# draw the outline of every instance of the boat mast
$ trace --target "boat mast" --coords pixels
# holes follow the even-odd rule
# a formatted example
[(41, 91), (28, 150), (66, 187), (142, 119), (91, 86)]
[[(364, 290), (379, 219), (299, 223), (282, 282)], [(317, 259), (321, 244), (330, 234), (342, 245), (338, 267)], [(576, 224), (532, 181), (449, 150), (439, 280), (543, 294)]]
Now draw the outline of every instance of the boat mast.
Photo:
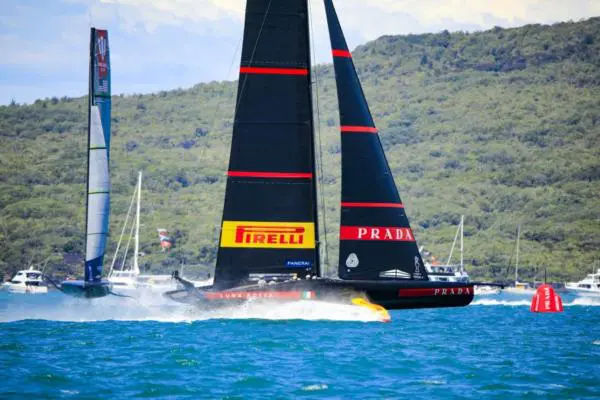
[(141, 193), (142, 176), (142, 172), (140, 170), (138, 177), (137, 197), (136, 216), (135, 228), (134, 247), (133, 271), (137, 274), (141, 273), (140, 272), (138, 261), (139, 245), (139, 235), (140, 215)]
[(87, 115), (87, 146), (86, 189), (85, 196), (86, 200), (85, 213), (86, 220), (85, 221), (85, 246), (84, 269), (85, 281), (93, 280), (92, 274), (86, 263), (88, 256), (87, 252), (89, 237), (89, 203), (90, 181), (90, 156), (91, 134), (91, 107), (95, 105), (94, 96), (94, 60), (95, 52), (94, 41), (96, 34), (95, 28), (91, 28), (90, 33), (89, 73), (89, 79)]
[(314, 222), (315, 248), (316, 255), (315, 258), (315, 266), (314, 270), (318, 277), (322, 277), (323, 273), (321, 265), (321, 255), (319, 233), (318, 208), (317, 193), (317, 175), (316, 158), (315, 135), (313, 103), (313, 90), (312, 73), (311, 46), (310, 25), (312, 21), (310, 21), (310, 13), (307, 9), (306, 27), (305, 32), (308, 49), (308, 78), (309, 90), (308, 103), (310, 119), (309, 121), (310, 127), (311, 144), (310, 149), (311, 150), (310, 154), (314, 179), (311, 180), (312, 189), (313, 217)]
[(518, 282), (518, 277), (519, 257), (519, 248), (520, 232), (521, 226), (519, 223), (517, 231), (516, 254), (515, 271), (515, 287)]
[(447, 260), (446, 265), (450, 265), (453, 253), (459, 234), (461, 234), (461, 266), (462, 264), (462, 249), (463, 251), (462, 244), (462, 233), (461, 228), (462, 226), (463, 216), (461, 216), (461, 222), (456, 232), (454, 237), (452, 246)]
[(461, 215), (460, 232), (461, 241), (460, 242), (460, 268), (461, 274), (464, 274), (464, 260), (463, 256), (464, 244), (464, 215)]

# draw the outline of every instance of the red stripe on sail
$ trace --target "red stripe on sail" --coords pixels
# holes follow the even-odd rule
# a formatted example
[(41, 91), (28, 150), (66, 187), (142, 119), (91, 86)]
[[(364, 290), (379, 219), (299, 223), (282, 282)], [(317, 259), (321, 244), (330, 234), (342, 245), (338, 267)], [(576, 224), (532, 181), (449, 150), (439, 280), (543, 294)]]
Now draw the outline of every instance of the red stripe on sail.
[(240, 177), (263, 178), (281, 178), (304, 179), (312, 179), (313, 175), (312, 173), (289, 173), (267, 172), (243, 171), (228, 171), (227, 175), (231, 177)]
[(380, 241), (391, 241), (416, 242), (411, 229), (406, 227), (374, 227), (352, 226), (340, 226), (340, 240)]
[(308, 75), (308, 69), (294, 68), (274, 68), (252, 67), (240, 67), (240, 73), (251, 74), (256, 74), (279, 75), (304, 75), (304, 76)]
[(332, 50), (333, 57), (339, 57), (350, 58), (352, 57), (350, 51), (346, 50), (342, 50), (336, 49)]
[(346, 126), (342, 125), (341, 128), (341, 133), (356, 132), (373, 133), (377, 133), (378, 131), (376, 127), (358, 126)]
[(401, 203), (394, 203), (372, 202), (341, 202), (341, 206), (344, 207), (355, 207), (378, 208), (404, 208), (404, 205)]
[(473, 295), (473, 288), (466, 286), (464, 287), (442, 288), (415, 288), (399, 289), (398, 294), (399, 297), (422, 297), (445, 296), (469, 296)]

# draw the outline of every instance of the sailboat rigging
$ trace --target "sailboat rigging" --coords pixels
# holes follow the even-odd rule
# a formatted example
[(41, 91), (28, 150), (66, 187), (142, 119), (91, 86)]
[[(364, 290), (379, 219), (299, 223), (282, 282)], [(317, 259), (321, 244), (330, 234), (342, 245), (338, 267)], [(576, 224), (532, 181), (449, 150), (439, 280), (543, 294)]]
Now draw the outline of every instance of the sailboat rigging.
[(111, 294), (111, 286), (109, 282), (102, 279), (102, 270), (108, 235), (110, 207), (110, 176), (109, 171), (111, 99), (110, 84), (110, 63), (108, 39), (108, 31), (91, 28), (90, 49), (90, 63), (88, 109), (88, 139), (86, 193), (86, 245), (84, 275), (84, 280), (65, 280), (60, 284), (59, 289), (67, 294), (79, 297), (94, 298), (101, 297)]
[(528, 283), (519, 281), (519, 257), (520, 245), (521, 227), (520, 223), (517, 228), (516, 240), (515, 251), (515, 275), (514, 286), (510, 286), (503, 289), (507, 292), (526, 294), (533, 294), (537, 291)]
[(332, 2), (325, 0), (338, 95), (342, 149), (342, 184), (338, 278), (323, 278), (320, 263), (314, 132), (312, 102), (311, 65), (307, 0), (292, 0), (277, 2), (266, 0), (247, 0), (244, 35), (230, 159), (214, 285), (200, 290), (178, 276), (186, 289), (165, 293), (173, 300), (210, 306), (256, 298), (281, 301), (343, 299), (355, 304), (367, 303), (393, 309), (464, 306), (473, 300), (473, 283), (430, 281), (390, 169)]
[[(142, 274), (139, 266), (140, 246), (140, 226), (141, 204), (142, 180), (142, 172), (140, 171), (131, 201), (122, 229), (108, 274), (108, 281), (112, 284), (115, 291), (122, 293), (144, 292), (156, 290), (164, 290), (175, 289), (178, 283), (172, 279), (171, 275), (164, 275)], [(125, 236), (127, 227), (129, 229), (128, 238), (121, 260), (120, 268), (115, 265), (120, 256), (121, 245)], [(127, 266), (130, 243), (133, 238), (133, 254), (131, 263)], [(135, 204), (135, 216), (130, 223), (130, 217), (132, 213), (134, 204)], [(202, 285), (206, 285), (208, 282), (197, 282)]]

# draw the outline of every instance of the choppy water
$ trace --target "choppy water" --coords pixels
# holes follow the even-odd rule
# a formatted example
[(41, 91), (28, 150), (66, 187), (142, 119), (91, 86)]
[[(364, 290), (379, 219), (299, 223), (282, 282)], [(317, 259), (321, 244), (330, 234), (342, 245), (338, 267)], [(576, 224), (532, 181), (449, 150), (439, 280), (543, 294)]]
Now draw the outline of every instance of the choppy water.
[(44, 295), (21, 295), (0, 293), (0, 398), (208, 398), (215, 399), (312, 398), (352, 399), (446, 398), (485, 399), (528, 398), (600, 398), (600, 299), (575, 299), (564, 296), (565, 312), (561, 314), (533, 314), (529, 312), (529, 298), (504, 295), (484, 297), (467, 308), (393, 311), (391, 324), (378, 323), (370, 312), (356, 307), (307, 302), (275, 307), (250, 307), (246, 309), (209, 314), (154, 298), (140, 303), (126, 299), (112, 298), (90, 301), (68, 298), (59, 293)]

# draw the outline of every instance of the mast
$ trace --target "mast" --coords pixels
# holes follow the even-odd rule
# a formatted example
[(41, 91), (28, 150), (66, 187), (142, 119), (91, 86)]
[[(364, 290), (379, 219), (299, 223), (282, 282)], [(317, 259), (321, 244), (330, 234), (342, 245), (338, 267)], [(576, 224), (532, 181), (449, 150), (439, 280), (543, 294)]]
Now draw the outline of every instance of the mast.
[(464, 245), (464, 215), (461, 215), (460, 230), (460, 235), (461, 239), (460, 244), (460, 268), (461, 274), (464, 274), (464, 259), (463, 255)]
[(142, 171), (140, 171), (138, 176), (137, 193), (136, 219), (135, 226), (134, 249), (133, 269), (134, 273), (139, 274), (140, 272), (138, 260), (139, 248), (139, 236), (140, 214), (141, 195), (142, 175)]
[(457, 228), (453, 241), (449, 255), (448, 259), (447, 260), (446, 265), (450, 265), (451, 260), (453, 255), (453, 252), (457, 241), (460, 234), (461, 236), (461, 261), (462, 259), (462, 233), (461, 229), (462, 221), (462, 216), (461, 218), (461, 222)]
[[(89, 65), (88, 92), (87, 123), (87, 157), (86, 164), (87, 164), (86, 171), (86, 208), (85, 206), (86, 214), (85, 230), (86, 250), (86, 260), (87, 262), (87, 252), (89, 236), (89, 220), (88, 215), (89, 211), (90, 171), (90, 155), (91, 133), (91, 110), (94, 105), (94, 59), (95, 55), (94, 51), (95, 47), (94, 43), (95, 37), (95, 28), (92, 27), (90, 31)], [(92, 273), (91, 269), (86, 262), (84, 268), (84, 279), (86, 282), (92, 280)]]
[(311, 22), (308, 7), (307, 8), (307, 13), (305, 34), (305, 38), (308, 49), (308, 71), (309, 93), (308, 103), (310, 117), (311, 133), (310, 137), (311, 141), (310, 148), (311, 152), (310, 156), (312, 161), (312, 169), (313, 173), (312, 186), (313, 221), (314, 221), (315, 249), (316, 254), (315, 263), (313, 270), (314, 274), (321, 278), (323, 272), (321, 266), (321, 258), (319, 234), (318, 208), (317, 184), (318, 180), (316, 162), (316, 148), (314, 126), (313, 99), (312, 92), (312, 73), (311, 44), (309, 27)]
[(342, 182), (339, 259), (338, 272), (340, 278), (356, 280), (392, 280), (397, 279), (428, 280), (428, 276), (382, 146), (348, 47), (332, 1), (324, 0), (333, 56), (339, 106), (342, 149)]
[(518, 278), (519, 258), (519, 248), (520, 232), (521, 226), (519, 223), (517, 231), (516, 251), (515, 273), (515, 287), (518, 282)]

